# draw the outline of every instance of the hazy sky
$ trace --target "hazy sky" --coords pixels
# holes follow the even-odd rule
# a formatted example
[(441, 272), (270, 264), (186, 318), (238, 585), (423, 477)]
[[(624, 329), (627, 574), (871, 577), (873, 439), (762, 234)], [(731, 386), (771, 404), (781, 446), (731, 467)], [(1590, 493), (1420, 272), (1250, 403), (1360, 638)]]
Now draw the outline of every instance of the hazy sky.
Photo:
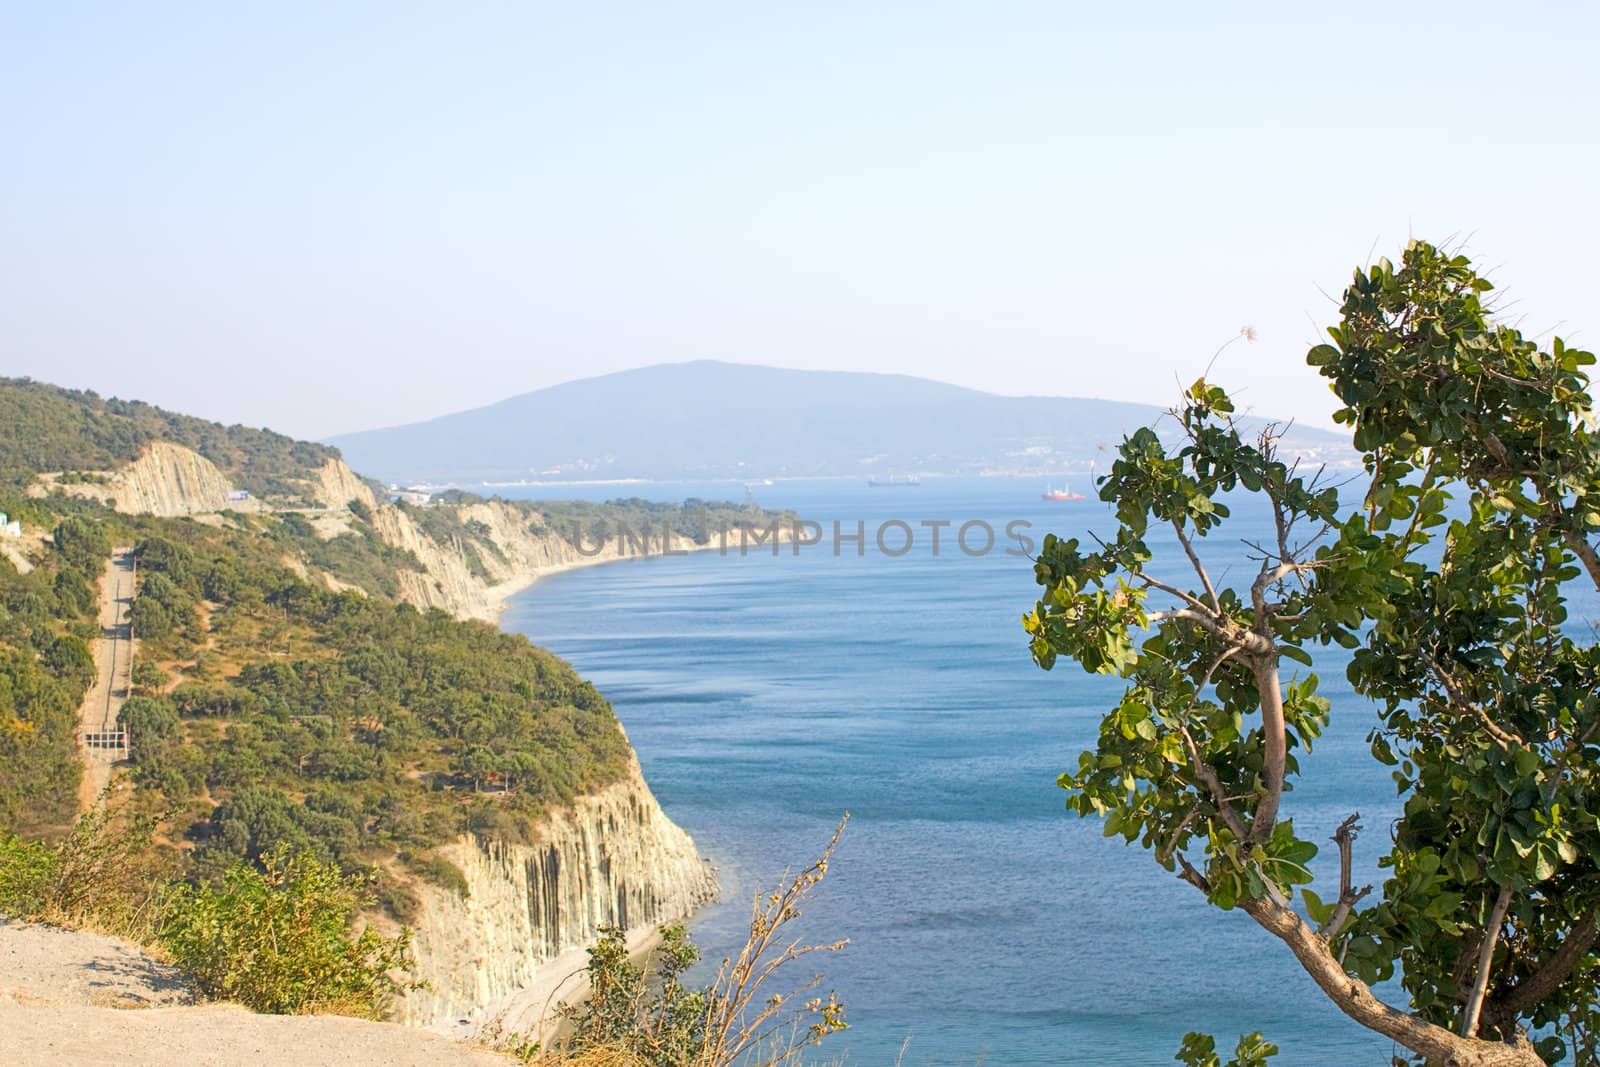
[(12, 3), (0, 10), (0, 370), (311, 436), (414, 420), (589, 374), (702, 356), (788, 366), (909, 372), (999, 392), (1086, 395), (1166, 403), (1243, 324), (1255, 325), (1260, 341), (1230, 350), (1214, 376), (1240, 387), (1254, 410), (1327, 425), (1332, 398), (1303, 362), (1352, 266), (1418, 237), (1465, 236), (1526, 327), (1600, 347), (1600, 211), (1595, 202), (1600, 29), (1593, 4), (1147, 4), (992, 3), (640, 5)]

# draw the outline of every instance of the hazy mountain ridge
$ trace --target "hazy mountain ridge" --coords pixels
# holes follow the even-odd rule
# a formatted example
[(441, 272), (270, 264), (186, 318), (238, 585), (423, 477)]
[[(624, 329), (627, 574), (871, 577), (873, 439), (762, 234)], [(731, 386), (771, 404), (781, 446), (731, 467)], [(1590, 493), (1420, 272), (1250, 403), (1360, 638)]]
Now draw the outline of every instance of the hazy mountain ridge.
[[(330, 437), (355, 468), (392, 481), (462, 482), (560, 478), (733, 478), (779, 476), (880, 476), (892, 473), (950, 474), (1045, 474), (1084, 470), (1099, 452), (1139, 426), (1158, 423), (1165, 410), (1153, 405), (1070, 397), (1006, 397), (906, 375), (784, 369), (709, 361), (651, 366), (562, 384), (424, 422)], [(1293, 427), (1285, 447), (1290, 451), (1354, 455), (1341, 434)]]

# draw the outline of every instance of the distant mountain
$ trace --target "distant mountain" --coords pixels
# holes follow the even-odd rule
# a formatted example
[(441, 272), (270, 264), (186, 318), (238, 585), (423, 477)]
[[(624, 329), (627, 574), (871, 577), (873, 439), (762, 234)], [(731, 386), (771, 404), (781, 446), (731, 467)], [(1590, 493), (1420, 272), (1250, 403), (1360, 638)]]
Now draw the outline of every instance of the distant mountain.
[[(392, 482), (509, 481), (528, 479), (688, 478), (989, 473), (1049, 474), (1085, 469), (1103, 444), (1115, 444), (1125, 433), (1158, 420), (1164, 409), (1146, 405), (1068, 397), (1006, 397), (905, 375), (797, 370), (708, 361), (653, 366), (569, 382), (480, 408), (409, 425), (343, 435), (331, 439), (355, 468)], [(1291, 448), (1348, 453), (1347, 439), (1326, 431), (1296, 430)]]

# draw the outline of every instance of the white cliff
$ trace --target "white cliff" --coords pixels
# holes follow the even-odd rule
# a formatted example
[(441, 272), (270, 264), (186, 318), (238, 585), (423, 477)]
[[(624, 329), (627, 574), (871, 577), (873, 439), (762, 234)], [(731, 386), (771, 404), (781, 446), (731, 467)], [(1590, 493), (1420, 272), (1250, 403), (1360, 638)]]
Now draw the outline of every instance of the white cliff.
[(61, 483), (61, 475), (43, 475), (33, 490), (36, 496), (55, 489), (75, 497), (97, 499), (121, 513), (176, 517), (217, 512), (228, 508), (253, 509), (252, 502), (230, 502), (228, 498), (233, 488), (222, 472), (209, 460), (188, 448), (163, 441), (149, 443), (136, 460), (112, 472), (91, 472), (92, 481)]
[(374, 526), (385, 542), (413, 553), (424, 566), (424, 572), (400, 572), (401, 598), (421, 608), (438, 608), (462, 618), (496, 620), (506, 600), (548, 574), (584, 566), (670, 552), (682, 553), (716, 547), (717, 541), (701, 546), (689, 538), (676, 534), (664, 546), (662, 531), (649, 531), (645, 550), (620, 538), (609, 538), (582, 551), (554, 530), (545, 527), (542, 515), (502, 501), (488, 501), (454, 508), (461, 521), (477, 525), (493, 543), (495, 551), (477, 551), (482, 573), (475, 573), (464, 545), (450, 543), (440, 544), (429, 538), (403, 509), (384, 504), (374, 512)]
[(428, 987), (405, 997), (400, 1017), (408, 1023), (442, 1029), (456, 1027), (462, 1019), (481, 1024), (498, 1004), (548, 978), (543, 969), (567, 951), (593, 943), (602, 927), (616, 925), (635, 933), (685, 918), (716, 894), (715, 878), (689, 836), (663, 814), (634, 762), (628, 777), (547, 818), (534, 844), (507, 844), (466, 836), (438, 851), (466, 875), (467, 895), (428, 884), (419, 886), (420, 910), (415, 923), (416, 974)]

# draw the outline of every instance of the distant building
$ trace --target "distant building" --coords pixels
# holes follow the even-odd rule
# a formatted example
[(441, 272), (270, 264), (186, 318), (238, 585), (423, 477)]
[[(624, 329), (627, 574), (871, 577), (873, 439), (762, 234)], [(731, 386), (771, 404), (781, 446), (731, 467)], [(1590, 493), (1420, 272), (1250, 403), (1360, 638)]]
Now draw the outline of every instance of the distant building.
[(240, 502), (250, 500), (250, 493), (246, 490), (230, 490), (227, 495), (227, 500), (231, 502)]
[(421, 507), (430, 505), (431, 494), (425, 491), (410, 489), (392, 491), (391, 500)]
[(0, 513), (0, 536), (11, 539), (19, 539), (22, 535), (22, 529), (19, 521), (9, 519), (4, 513)]

